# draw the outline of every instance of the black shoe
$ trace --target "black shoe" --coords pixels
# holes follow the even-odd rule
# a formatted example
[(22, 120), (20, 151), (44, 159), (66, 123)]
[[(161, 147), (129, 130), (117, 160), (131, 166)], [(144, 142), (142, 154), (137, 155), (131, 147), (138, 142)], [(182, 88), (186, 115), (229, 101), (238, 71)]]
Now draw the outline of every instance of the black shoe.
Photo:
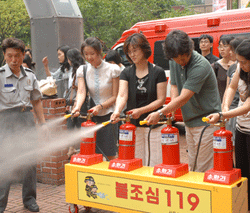
[(24, 206), (25, 208), (32, 212), (39, 212), (39, 205), (38, 207), (37, 203), (33, 203), (35, 204), (25, 205)]

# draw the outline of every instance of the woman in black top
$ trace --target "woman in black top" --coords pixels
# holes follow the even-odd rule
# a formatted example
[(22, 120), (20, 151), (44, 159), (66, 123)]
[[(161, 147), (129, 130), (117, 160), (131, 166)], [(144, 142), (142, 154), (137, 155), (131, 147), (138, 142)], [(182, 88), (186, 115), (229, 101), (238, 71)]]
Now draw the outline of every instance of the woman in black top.
[(212, 66), (215, 72), (218, 84), (219, 93), (220, 93), (221, 102), (223, 102), (223, 98), (227, 83), (227, 72), (229, 68), (234, 62), (229, 59), (231, 59), (230, 54), (230, 44), (229, 46), (230, 41), (234, 39), (234, 37), (230, 35), (223, 35), (220, 37), (219, 44), (219, 48), (218, 46), (219, 52), (222, 58), (214, 63), (213, 62)]
[[(148, 157), (148, 153), (147, 140), (149, 128), (147, 125), (143, 126), (139, 126), (139, 121), (144, 120), (150, 112), (158, 110), (165, 102), (167, 81), (165, 73), (163, 69), (155, 65), (148, 62), (151, 52), (150, 44), (149, 43), (144, 35), (137, 33), (127, 38), (124, 44), (124, 51), (129, 61), (133, 63), (132, 65), (123, 70), (120, 76), (118, 97), (117, 97), (115, 110), (111, 117), (114, 122), (118, 122), (120, 114), (127, 103), (127, 107), (126, 111), (130, 111), (132, 116), (132, 122), (137, 126), (136, 133), (136, 137), (135, 158), (143, 158), (143, 164), (146, 165)], [(151, 157), (150, 162), (150, 166), (153, 166), (157, 164), (162, 163), (161, 142), (160, 143), (162, 125), (152, 130), (151, 135), (150, 144)]]

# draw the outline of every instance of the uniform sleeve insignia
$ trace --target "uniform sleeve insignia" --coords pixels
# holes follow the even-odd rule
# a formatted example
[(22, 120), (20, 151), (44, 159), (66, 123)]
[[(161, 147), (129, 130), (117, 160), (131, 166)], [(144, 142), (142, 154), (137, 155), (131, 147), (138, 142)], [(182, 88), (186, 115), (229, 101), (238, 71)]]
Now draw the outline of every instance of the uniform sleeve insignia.
[(25, 67), (24, 70), (30, 72), (34, 73), (34, 71), (30, 69)]

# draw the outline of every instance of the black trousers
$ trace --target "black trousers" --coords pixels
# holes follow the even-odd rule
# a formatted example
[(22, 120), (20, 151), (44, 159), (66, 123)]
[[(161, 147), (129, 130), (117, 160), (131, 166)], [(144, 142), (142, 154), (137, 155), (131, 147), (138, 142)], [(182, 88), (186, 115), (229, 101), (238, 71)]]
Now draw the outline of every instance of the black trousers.
[(236, 168), (242, 169), (241, 170), (242, 177), (244, 177), (248, 178), (248, 208), (250, 211), (250, 181), (249, 183), (250, 179), (250, 134), (245, 134), (241, 132), (236, 129), (235, 142), (235, 150), (236, 164)]
[(36, 149), (37, 143), (37, 136), (35, 128), (34, 118), (32, 112), (1, 112), (0, 115), (0, 212), (4, 211), (7, 205), (8, 197), (11, 184), (15, 182), (19, 182), (23, 183), (22, 194), (23, 205), (28, 205), (32, 204), (36, 202), (36, 155), (32, 151)]

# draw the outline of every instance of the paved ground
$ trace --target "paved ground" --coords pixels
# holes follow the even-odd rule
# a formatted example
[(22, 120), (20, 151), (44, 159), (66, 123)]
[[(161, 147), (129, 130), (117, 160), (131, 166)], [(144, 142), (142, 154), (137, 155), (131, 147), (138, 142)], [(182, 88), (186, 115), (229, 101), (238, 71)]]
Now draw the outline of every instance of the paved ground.
[[(45, 184), (37, 183), (37, 202), (40, 208), (40, 213), (69, 213), (68, 205), (65, 201), (65, 185), (58, 186), (54, 186)], [(5, 213), (28, 213), (28, 210), (24, 209), (21, 198), (22, 196), (21, 192), (22, 190), (22, 185), (18, 184), (15, 184), (11, 186), (8, 203)], [(176, 125), (180, 131), (180, 157), (182, 163), (188, 163), (187, 156), (186, 148), (186, 143), (184, 135), (185, 134), (183, 124), (178, 122)], [(110, 211), (106, 211), (98, 209), (92, 209), (88, 212), (106, 213), (110, 213)], [(79, 206), (79, 213), (83, 213), (86, 212), (84, 206)]]

